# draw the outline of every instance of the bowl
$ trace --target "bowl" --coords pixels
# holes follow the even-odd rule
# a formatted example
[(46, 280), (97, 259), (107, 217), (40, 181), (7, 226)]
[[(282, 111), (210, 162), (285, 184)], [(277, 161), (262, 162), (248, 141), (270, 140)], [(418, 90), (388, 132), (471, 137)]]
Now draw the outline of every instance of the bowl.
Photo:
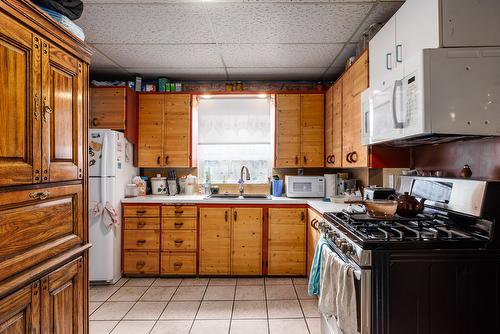
[(392, 217), (396, 214), (398, 202), (394, 200), (365, 200), (364, 203), (368, 215), (375, 218), (387, 218)]

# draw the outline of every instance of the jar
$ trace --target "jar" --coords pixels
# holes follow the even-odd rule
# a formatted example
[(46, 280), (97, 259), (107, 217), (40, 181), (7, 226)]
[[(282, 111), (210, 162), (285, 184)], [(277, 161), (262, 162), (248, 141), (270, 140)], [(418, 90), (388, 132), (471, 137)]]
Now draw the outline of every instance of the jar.
[(237, 81), (236, 86), (236, 91), (243, 91), (243, 83), (241, 81)]
[(233, 91), (234, 88), (232, 83), (226, 83), (225, 86), (225, 90), (228, 91)]
[(152, 192), (153, 195), (166, 195), (167, 193), (167, 178), (165, 177), (161, 177), (161, 175), (157, 173), (156, 177), (151, 178)]
[(127, 198), (130, 197), (137, 197), (138, 195), (138, 188), (136, 184), (132, 183), (126, 185), (125, 193), (125, 197)]

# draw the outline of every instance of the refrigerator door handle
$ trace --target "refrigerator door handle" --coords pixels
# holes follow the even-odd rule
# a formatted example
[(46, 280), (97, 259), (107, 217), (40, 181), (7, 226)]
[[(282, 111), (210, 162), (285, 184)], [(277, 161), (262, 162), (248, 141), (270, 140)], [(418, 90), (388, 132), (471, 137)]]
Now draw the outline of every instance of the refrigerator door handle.
[(105, 177), (107, 169), (108, 146), (108, 137), (107, 133), (103, 133), (101, 157), (101, 176), (100, 181), (101, 195), (101, 199), (102, 207), (104, 208), (106, 204), (107, 200), (106, 177)]

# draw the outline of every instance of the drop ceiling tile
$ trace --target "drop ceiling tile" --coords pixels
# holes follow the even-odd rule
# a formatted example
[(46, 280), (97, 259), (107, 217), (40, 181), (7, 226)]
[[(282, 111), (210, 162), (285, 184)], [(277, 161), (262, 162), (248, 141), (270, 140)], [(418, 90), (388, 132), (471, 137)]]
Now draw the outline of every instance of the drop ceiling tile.
[(217, 42), (223, 44), (234, 43), (325, 43), (346, 42), (354, 32), (373, 4), (369, 3), (306, 3), (302, 4), (290, 3), (234, 3), (230, 4), (220, 3), (207, 3), (210, 19), (214, 26)]
[(345, 64), (348, 58), (356, 55), (356, 50), (357, 44), (347, 44), (335, 61), (332, 65), (332, 67), (344, 67)]
[(223, 67), (222, 61), (215, 44), (152, 44), (117, 44), (99, 44), (98, 48), (105, 54), (119, 65), (125, 68), (144, 68), (153, 67), (151, 68), (166, 67), (172, 68), (179, 67), (187, 68), (192, 67)]
[(103, 4), (87, 4), (81, 18), (75, 22), (85, 31), (87, 42), (94, 43), (209, 43), (214, 42), (210, 36), (210, 26), (204, 8), (204, 3), (168, 4), (164, 3), (144, 4), (123, 4), (119, 3)]
[(134, 74), (140, 75), (147, 78), (156, 78), (162, 76), (175, 80), (223, 80), (227, 79), (226, 73), (224, 68), (168, 68), (165, 67), (161, 68), (126, 68), (127, 71)]
[(225, 64), (229, 67), (328, 67), (334, 58), (342, 48), (343, 44), (222, 44), (221, 49)]
[(113, 67), (117, 67), (117, 64), (110, 59), (98, 50), (95, 50), (91, 60), (91, 67), (94, 68)]
[(229, 78), (231, 80), (320, 80), (322, 75), (326, 68), (228, 68)]
[(394, 14), (401, 6), (405, 2), (401, 1), (395, 1), (391, 2), (382, 2), (375, 5), (374, 9), (360, 28), (356, 32), (350, 42), (357, 42), (361, 37), (364, 32), (369, 28), (371, 24), (376, 23), (381, 23), (385, 24)]

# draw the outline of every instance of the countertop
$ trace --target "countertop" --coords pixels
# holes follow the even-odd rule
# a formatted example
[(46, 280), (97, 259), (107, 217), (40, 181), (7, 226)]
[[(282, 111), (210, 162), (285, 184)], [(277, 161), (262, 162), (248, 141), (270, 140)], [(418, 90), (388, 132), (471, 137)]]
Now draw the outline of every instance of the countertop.
[(122, 199), (122, 203), (127, 204), (140, 204), (144, 203), (161, 204), (177, 204), (181, 203), (186, 204), (204, 204), (208, 205), (213, 204), (228, 204), (232, 205), (239, 204), (276, 205), (296, 204), (307, 205), (321, 214), (325, 212), (337, 212), (341, 211), (349, 206), (348, 204), (341, 204), (323, 201), (322, 199), (316, 198), (299, 198), (277, 197), (271, 197), (271, 199), (207, 199), (207, 195), (177, 195), (173, 196), (157, 195), (148, 195), (146, 196), (142, 196)]

